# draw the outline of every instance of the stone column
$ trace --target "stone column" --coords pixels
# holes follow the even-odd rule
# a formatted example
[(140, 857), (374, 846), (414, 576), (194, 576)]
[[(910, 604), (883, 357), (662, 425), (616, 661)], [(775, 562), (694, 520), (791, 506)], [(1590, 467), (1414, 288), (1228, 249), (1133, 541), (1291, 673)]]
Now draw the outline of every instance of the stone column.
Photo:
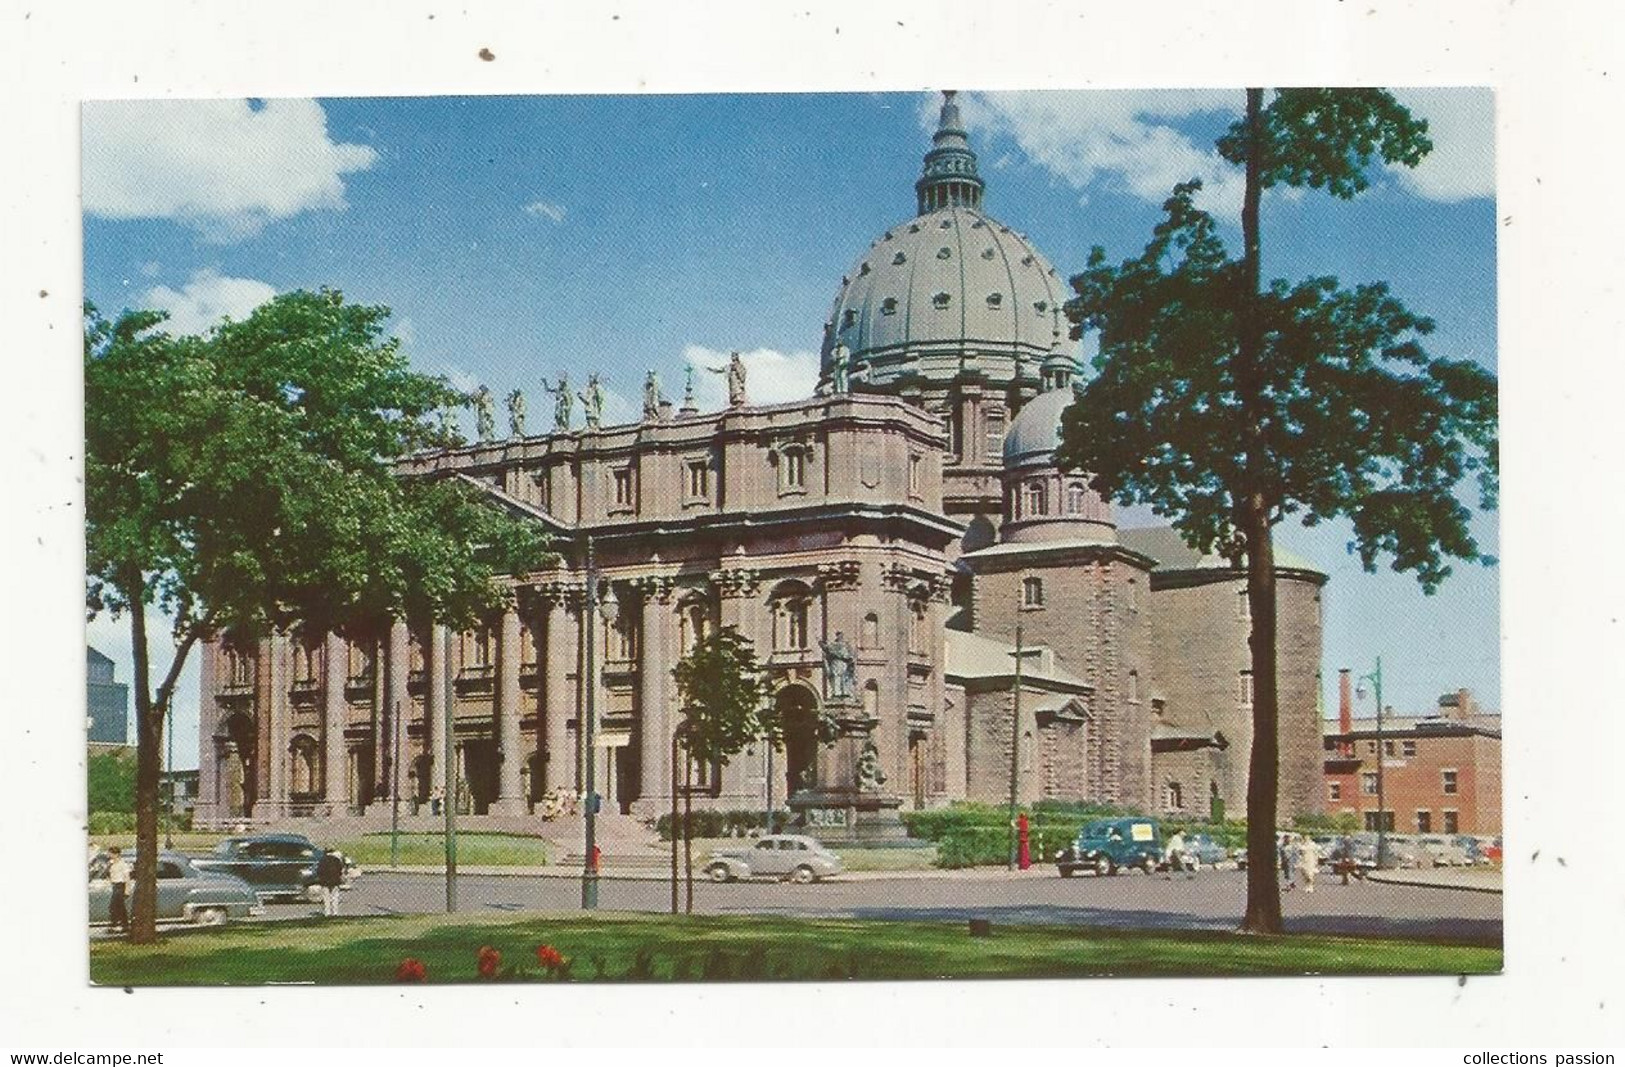
[[(429, 778), (427, 792), (432, 798), (437, 788), (444, 789), (443, 753), (444, 741), (443, 732), (450, 721), (450, 710), (445, 705), (446, 682), (451, 668), (447, 661), (448, 637), (446, 627), (433, 623), (426, 634), (425, 661), (425, 705), (424, 734), (425, 754), (428, 758)], [(454, 798), (447, 796), (445, 802), (453, 802)]]
[(329, 632), (324, 639), (323, 660), (323, 731), (324, 745), (323, 760), (324, 806), (328, 814), (346, 814), (348, 802), (348, 766), (344, 734), (347, 706), (346, 692), (348, 665), (345, 641), (336, 633)]
[(669, 809), (671, 792), (670, 769), (670, 751), (672, 728), (672, 659), (675, 649), (672, 601), (673, 583), (670, 578), (654, 577), (640, 583), (643, 591), (639, 707), (640, 799), (650, 815)]
[[(406, 781), (410, 757), (404, 751), (406, 740), (405, 730), (411, 706), (408, 685), (410, 666), (410, 644), (408, 627), (403, 619), (392, 619), (389, 625), (383, 656), (385, 675), (382, 744), (377, 761), (382, 792), (380, 799), (386, 801), (394, 799), (400, 784)], [(397, 733), (401, 740), (400, 750), (396, 744)], [(404, 765), (397, 766), (397, 759)]]
[(258, 818), (280, 817), (286, 813), (288, 797), (288, 750), (291, 709), (288, 690), (289, 680), (286, 659), (288, 637), (275, 632), (261, 643), (265, 699), (260, 705), (261, 715), (258, 734), (262, 741), (256, 767), (256, 801), (254, 813)]
[(194, 820), (199, 825), (213, 824), (216, 820), (218, 791), (220, 776), (218, 752), (214, 740), (219, 720), (219, 707), (216, 697), (216, 658), (223, 646), (220, 640), (213, 639), (199, 643), (199, 658), (200, 688), (198, 745), (199, 787), (194, 809)]
[(527, 811), (521, 785), (522, 777), (520, 772), (525, 760), (520, 731), (521, 711), (520, 673), (522, 653), (519, 615), (513, 605), (503, 610), (500, 623), (494, 701), (499, 768), (498, 797), (489, 807), (490, 814), (521, 815)]
[(542, 721), (543, 791), (561, 788), (573, 791), (577, 788), (576, 755), (571, 746), (567, 723), (579, 708), (576, 689), (579, 624), (563, 590), (555, 589), (548, 602), (545, 625), (544, 688), (539, 705)]

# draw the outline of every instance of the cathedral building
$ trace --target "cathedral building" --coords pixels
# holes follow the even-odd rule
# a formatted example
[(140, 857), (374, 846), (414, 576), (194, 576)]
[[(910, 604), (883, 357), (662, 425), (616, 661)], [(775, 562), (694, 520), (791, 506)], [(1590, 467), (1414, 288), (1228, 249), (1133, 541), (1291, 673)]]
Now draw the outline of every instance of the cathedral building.
[[(575, 427), (568, 386), (561, 382), (552, 431), (496, 437), (487, 414), (476, 444), (401, 460), (402, 475), (466, 478), (496, 506), (547, 529), (560, 560), (546, 572), (510, 576), (513, 604), (472, 633), (421, 632), (396, 619), (365, 635), (281, 633), (244, 647), (224, 637), (203, 649), (199, 822), (204, 824), (388, 816), (397, 795), (410, 811), (435, 796), (450, 730), (460, 810), (501, 824), (536, 818), (551, 797), (580, 793), (589, 759), (605, 812), (647, 817), (671, 807), (671, 737), (678, 713), (673, 667), (702, 633), (732, 625), (755, 644), (787, 726), (782, 750), (756, 750), (702, 774), (697, 804), (732, 810), (788, 802), (814, 826), (836, 827), (863, 805), (897, 808), (1007, 799), (1013, 775), (1020, 798), (1094, 800), (1152, 812), (1197, 816), (1244, 811), (1252, 724), (1245, 571), (1190, 550), (1170, 528), (1119, 529), (1111, 506), (1056, 460), (1060, 421), (1078, 370), (1064, 315), (1065, 281), (1025, 237), (982, 211), (984, 184), (950, 92), (915, 189), (918, 214), (879, 235), (842, 279), (824, 335), (816, 395), (793, 403), (754, 405), (737, 361), (724, 411), (668, 402), (650, 378), (640, 421), (603, 426), (589, 386), (586, 428)], [(1279, 550), (1282, 816), (1324, 808), (1319, 693), (1322, 573)], [(835, 742), (816, 736), (820, 714), (840, 723)], [(588, 562), (602, 583), (589, 611)]]

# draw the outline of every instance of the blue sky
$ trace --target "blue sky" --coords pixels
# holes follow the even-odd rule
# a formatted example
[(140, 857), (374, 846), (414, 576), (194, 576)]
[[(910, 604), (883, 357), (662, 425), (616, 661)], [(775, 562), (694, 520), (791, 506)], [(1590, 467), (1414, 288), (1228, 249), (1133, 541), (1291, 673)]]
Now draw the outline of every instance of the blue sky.
[[(541, 380), (601, 369), (612, 392), (609, 415), (628, 414), (645, 370), (656, 369), (674, 394), (689, 363), (707, 365), (734, 348), (750, 354), (753, 397), (785, 400), (810, 391), (820, 333), (841, 276), (880, 231), (914, 215), (913, 187), (939, 100), (934, 94), (465, 97), (86, 104), (84, 115), (85, 289), (102, 310), (166, 307), (178, 328), (203, 329), (224, 313), (238, 318), (275, 291), (326, 285), (394, 310), (397, 333), (419, 370), (527, 394), (533, 428), (549, 408)], [(986, 210), (1031, 238), (1065, 276), (1080, 269), (1092, 244), (1121, 259), (1142, 247), (1173, 182), (1202, 175), (1213, 211), (1234, 219), (1239, 178), (1212, 155), (1211, 143), (1243, 101), (1239, 90), (1165, 92), (965, 94), (964, 112), (987, 185)], [(1495, 239), (1491, 94), (1483, 89), (1403, 92), (1402, 99), (1431, 122), (1436, 152), (1416, 173), (1386, 173), (1356, 201), (1272, 194), (1264, 214), (1267, 275), (1337, 274), (1345, 283), (1383, 279), (1413, 308), (1437, 320), (1431, 350), (1496, 366)], [(1465, 565), (1431, 598), (1408, 575), (1366, 574), (1346, 551), (1347, 527), (1334, 523), (1316, 530), (1281, 526), (1278, 541), (1327, 570), (1325, 660), (1328, 711), (1334, 710), (1336, 668), (1383, 661), (1387, 702), (1420, 711), (1460, 686), (1499, 707), (1498, 572)], [(196, 764), (196, 664), (183, 680), (177, 723), (177, 765)], [(90, 635), (130, 679), (127, 624), (95, 620)], [(1498, 534), (1493, 514), (1475, 522), (1480, 544), (1494, 554)], [(701, 406), (719, 402), (717, 378), (700, 374)]]

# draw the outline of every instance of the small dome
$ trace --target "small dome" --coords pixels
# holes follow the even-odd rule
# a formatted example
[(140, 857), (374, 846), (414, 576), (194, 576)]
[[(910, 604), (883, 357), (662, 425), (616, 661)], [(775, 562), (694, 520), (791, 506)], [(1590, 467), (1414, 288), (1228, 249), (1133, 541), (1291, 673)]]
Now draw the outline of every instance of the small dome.
[(1059, 446), (1062, 414), (1075, 396), (1072, 388), (1059, 388), (1040, 394), (1025, 405), (1010, 426), (1003, 443), (1003, 462), (1006, 470), (1032, 466), (1053, 466), (1055, 453)]

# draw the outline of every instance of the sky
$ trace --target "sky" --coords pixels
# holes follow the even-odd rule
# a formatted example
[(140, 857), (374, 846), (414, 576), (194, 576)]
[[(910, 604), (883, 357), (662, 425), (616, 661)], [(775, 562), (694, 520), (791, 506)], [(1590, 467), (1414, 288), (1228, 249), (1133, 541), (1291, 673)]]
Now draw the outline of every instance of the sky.
[[(276, 292), (324, 286), (393, 310), (392, 326), (415, 368), (502, 395), (523, 389), (534, 430), (551, 410), (541, 382), (600, 370), (610, 391), (606, 418), (629, 418), (645, 371), (657, 370), (669, 395), (680, 394), (686, 367), (718, 366), (732, 349), (746, 354), (753, 400), (788, 400), (811, 393), (821, 332), (841, 278), (882, 231), (914, 215), (914, 187), (940, 97), (926, 93), (124, 101), (86, 104), (82, 115), (85, 296), (108, 314), (138, 306), (168, 310), (174, 331), (204, 331), (224, 315), (239, 319)], [(986, 185), (986, 212), (1027, 235), (1065, 277), (1081, 269), (1092, 245), (1121, 260), (1142, 248), (1173, 183), (1201, 176), (1204, 206), (1225, 220), (1224, 238), (1238, 246), (1239, 177), (1211, 148), (1244, 102), (1240, 90), (990, 93), (965, 91), (960, 102)], [(1429, 351), (1497, 367), (1493, 99), (1488, 89), (1399, 91), (1398, 96), (1429, 124), (1435, 152), (1414, 171), (1385, 171), (1354, 201), (1272, 192), (1264, 207), (1265, 276), (1336, 275), (1346, 284), (1383, 279), (1411, 308), (1436, 320)], [(1432, 708), (1441, 694), (1469, 687), (1487, 707), (1500, 708), (1498, 570), (1465, 564), (1431, 597), (1409, 575), (1361, 570), (1343, 522), (1317, 527), (1279, 526), (1276, 541), (1328, 572), (1323, 665), (1327, 713), (1335, 713), (1337, 668), (1369, 673), (1381, 657), (1385, 702), (1411, 714)], [(176, 766), (196, 766), (198, 681), (194, 654), (177, 701)], [(131, 679), (127, 620), (91, 621), (88, 640), (116, 659), (120, 680)], [(694, 377), (701, 408), (722, 406), (722, 379), (702, 372)], [(1498, 553), (1496, 515), (1477, 516), (1473, 531), (1484, 551)], [(173, 647), (154, 631), (155, 653)]]

